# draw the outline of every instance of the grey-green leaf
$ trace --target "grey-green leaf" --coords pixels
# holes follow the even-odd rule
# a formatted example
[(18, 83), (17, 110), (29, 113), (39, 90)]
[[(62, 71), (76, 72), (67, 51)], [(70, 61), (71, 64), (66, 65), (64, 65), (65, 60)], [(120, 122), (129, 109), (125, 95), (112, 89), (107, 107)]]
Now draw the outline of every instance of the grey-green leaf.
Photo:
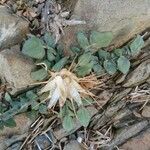
[(70, 115), (66, 115), (63, 119), (63, 128), (67, 131), (69, 132), (70, 131), (74, 128), (74, 124), (73, 119)]
[(16, 123), (13, 118), (11, 118), (9, 119), (5, 121), (4, 120), (4, 125), (7, 127), (11, 128), (16, 127)]
[(47, 108), (47, 106), (43, 104), (42, 103), (39, 107), (39, 112), (42, 114), (47, 114), (48, 113)]
[(110, 53), (104, 50), (99, 50), (98, 53), (98, 55), (100, 59), (105, 59), (103, 60), (108, 59), (110, 58)]
[(111, 75), (115, 74), (117, 70), (116, 65), (115, 66), (114, 62), (107, 60), (105, 60), (104, 63), (104, 67), (107, 72)]
[(58, 61), (53, 67), (52, 70), (58, 72), (65, 66), (68, 61), (68, 57), (65, 57), (60, 60), (59, 59), (59, 63)]
[(92, 31), (90, 37), (90, 44), (97, 48), (100, 48), (109, 46), (112, 40), (113, 40), (113, 36), (112, 32), (104, 32)]
[(34, 37), (30, 37), (27, 41), (26, 40), (23, 46), (22, 52), (24, 52), (22, 53), (30, 57), (37, 59), (42, 59), (45, 55), (45, 51), (42, 44), (41, 40), (39, 38), (32, 36)]
[(144, 41), (142, 37), (143, 36), (138, 35), (137, 36), (134, 40), (130, 45), (130, 49), (133, 56), (138, 54), (143, 46), (144, 46)]
[(37, 81), (41, 81), (45, 79), (46, 78), (48, 74), (46, 70), (43, 68), (36, 71), (32, 72), (31, 71), (31, 76), (33, 80)]
[(88, 64), (86, 63), (89, 63), (92, 59), (92, 54), (88, 52), (89, 53), (85, 53), (79, 57), (78, 64), (78, 66), (83, 66)]
[(80, 108), (77, 112), (77, 117), (82, 125), (85, 127), (87, 127), (90, 121), (91, 118), (90, 115), (89, 111), (85, 108), (84, 107)]
[(99, 64), (95, 64), (93, 67), (93, 71), (97, 74), (95, 75), (101, 75), (99, 74), (103, 73), (103, 67)]
[(87, 38), (86, 35), (82, 32), (78, 32), (77, 35), (77, 40), (81, 48), (85, 50), (89, 47), (89, 43)]
[(93, 63), (91, 62), (89, 63), (88, 63), (82, 66), (80, 66), (76, 68), (76, 72), (79, 77), (83, 77), (89, 74), (91, 71), (93, 67)]
[(56, 51), (51, 47), (50, 46), (47, 50), (47, 58), (50, 62), (51, 61), (55, 60), (56, 56)]
[(121, 56), (120, 57), (117, 62), (118, 68), (123, 74), (126, 74), (129, 70), (130, 66), (130, 62), (129, 59), (125, 58), (127, 57)]
[(48, 46), (54, 48), (55, 46), (55, 38), (49, 33), (45, 33), (44, 38), (44, 40)]

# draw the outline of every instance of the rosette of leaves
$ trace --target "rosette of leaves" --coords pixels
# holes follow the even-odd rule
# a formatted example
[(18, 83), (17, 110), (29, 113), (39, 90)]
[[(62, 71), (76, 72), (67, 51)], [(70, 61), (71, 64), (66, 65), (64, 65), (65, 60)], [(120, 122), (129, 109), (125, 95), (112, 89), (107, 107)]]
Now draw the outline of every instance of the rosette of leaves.
[[(22, 113), (26, 113), (29, 118), (33, 120), (35, 120), (38, 116), (40, 114), (48, 115), (47, 106), (43, 102), (42, 103), (43, 97), (39, 97), (36, 93), (37, 93), (35, 88), (34, 90), (27, 91), (26, 93), (16, 96), (18, 97), (13, 98), (10, 94), (6, 92), (4, 98), (5, 103), (0, 102), (0, 129), (1, 131), (4, 127), (8, 127), (12, 128), (16, 126), (15, 120), (14, 119), (15, 115)], [(7, 103), (7, 107), (6, 105)]]
[[(138, 54), (144, 43), (143, 38), (139, 35), (132, 41), (124, 47), (120, 49), (116, 49), (111, 52), (107, 52), (104, 47), (108, 47), (111, 43), (113, 36), (111, 32), (102, 32), (92, 31), (89, 36), (82, 32), (77, 33), (78, 46), (71, 47), (72, 52), (76, 55), (65, 57), (63, 54), (63, 49), (55, 45), (55, 41), (53, 37), (47, 33), (41, 38), (30, 36), (28, 40), (24, 44), (22, 50), (24, 54), (29, 56), (34, 59), (36, 63), (40, 64), (44, 64), (45, 68), (41, 68), (41, 65), (36, 67), (37, 70), (33, 71), (31, 75), (37, 82), (42, 80), (49, 79), (39, 93), (39, 94), (48, 93), (47, 99), (50, 101), (48, 106), (51, 110), (59, 102), (60, 113), (59, 114), (61, 119), (63, 123), (63, 127), (68, 131), (72, 130), (74, 125), (74, 121), (78, 120), (83, 126), (87, 127), (90, 120), (89, 113), (86, 108), (83, 104), (82, 99), (86, 99), (91, 97), (92, 93), (88, 90), (95, 86), (98, 81), (95, 79), (96, 75), (101, 75), (105, 70), (108, 74), (112, 75), (119, 71), (125, 74), (129, 71), (130, 65), (130, 58)], [(84, 83), (83, 79), (85, 79), (93, 82), (95, 84), (91, 85), (88, 83), (81, 84), (81, 79)], [(95, 75), (90, 78), (92, 71)]]

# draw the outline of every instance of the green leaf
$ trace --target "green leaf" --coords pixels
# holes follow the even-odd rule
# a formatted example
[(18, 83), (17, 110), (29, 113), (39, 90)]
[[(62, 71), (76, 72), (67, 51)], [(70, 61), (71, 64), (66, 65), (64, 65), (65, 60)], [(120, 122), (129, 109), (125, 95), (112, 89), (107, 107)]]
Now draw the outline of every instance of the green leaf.
[(44, 104), (41, 104), (39, 107), (39, 112), (42, 114), (47, 114), (48, 113), (47, 108), (48, 107)]
[(11, 103), (12, 103), (12, 99), (8, 92), (6, 92), (5, 95), (5, 100)]
[(68, 115), (64, 117), (63, 122), (63, 128), (67, 131), (69, 132), (70, 131), (74, 128), (74, 123), (73, 118), (69, 115)]
[(93, 62), (89, 63), (83, 66), (80, 66), (76, 68), (76, 72), (78, 76), (83, 77), (86, 75), (88, 75), (91, 71), (93, 67), (93, 63), (91, 63)]
[(93, 71), (97, 74), (95, 75), (101, 75), (99, 74), (103, 73), (103, 67), (99, 64), (95, 64), (93, 67)]
[(5, 121), (4, 120), (4, 125), (7, 127), (11, 128), (16, 127), (16, 123), (13, 118), (11, 118), (9, 119)]
[(31, 120), (35, 120), (38, 116), (38, 111), (34, 110), (30, 110), (32, 111), (26, 112), (27, 117), (31, 119)]
[(138, 35), (137, 36), (134, 40), (130, 45), (130, 49), (133, 56), (138, 54), (143, 46), (144, 46), (144, 41), (142, 37), (143, 36)]
[(30, 57), (37, 59), (42, 59), (45, 55), (45, 51), (43, 47), (42, 43), (40, 39), (33, 36), (34, 37), (31, 37), (27, 40), (25, 42), (23, 46), (22, 52), (24, 52), (22, 53)]
[(47, 58), (50, 62), (54, 60), (55, 60), (56, 56), (56, 51), (51, 47), (50, 46), (47, 50)]
[(83, 66), (88, 64), (86, 63), (89, 63), (92, 59), (92, 54), (88, 52), (89, 53), (85, 53), (79, 57), (78, 62), (78, 66)]
[(82, 50), (77, 47), (72, 47), (70, 48), (73, 53), (77, 53), (77, 54), (81, 52), (81, 51)]
[(109, 46), (109, 45), (113, 39), (113, 35), (112, 32), (102, 32), (92, 31), (90, 37), (90, 44), (97, 48), (100, 48)]
[(124, 51), (124, 49), (115, 49), (114, 52), (117, 56), (122, 56)]
[(4, 123), (1, 119), (0, 121), (0, 130), (3, 130), (4, 128)]
[(88, 97), (89, 98), (86, 98), (82, 99), (83, 106), (88, 106), (94, 104), (95, 102), (93, 99)]
[(36, 81), (41, 81), (45, 79), (48, 75), (47, 71), (43, 68), (41, 69), (40, 69), (36, 71), (31, 72), (31, 78)]
[(30, 100), (36, 100), (38, 98), (37, 93), (36, 95), (33, 91), (29, 91), (27, 92), (26, 93), (26, 97)]
[(89, 123), (91, 118), (90, 115), (89, 111), (83, 107), (81, 108), (77, 111), (77, 117), (82, 125), (85, 127), (87, 127)]
[(107, 72), (111, 75), (115, 74), (117, 70), (116, 65), (114, 64), (115, 63), (109, 60), (105, 60), (104, 63), (104, 67)]
[(78, 32), (77, 35), (77, 40), (81, 48), (85, 50), (89, 47), (89, 43), (87, 38), (83, 32)]
[(65, 66), (68, 61), (68, 57), (66, 57), (62, 58), (61, 60), (58, 60), (60, 61), (56, 63), (52, 68), (52, 70), (58, 72)]
[(122, 56), (121, 55), (117, 62), (118, 68), (123, 74), (126, 74), (129, 70), (130, 66), (130, 62), (126, 57)]
[(51, 34), (47, 32), (46, 34), (45, 32), (44, 39), (44, 40), (48, 46), (54, 48), (55, 46), (55, 39)]
[(99, 50), (98, 53), (98, 55), (100, 59), (104, 59), (105, 60), (110, 58), (110, 53), (104, 50)]

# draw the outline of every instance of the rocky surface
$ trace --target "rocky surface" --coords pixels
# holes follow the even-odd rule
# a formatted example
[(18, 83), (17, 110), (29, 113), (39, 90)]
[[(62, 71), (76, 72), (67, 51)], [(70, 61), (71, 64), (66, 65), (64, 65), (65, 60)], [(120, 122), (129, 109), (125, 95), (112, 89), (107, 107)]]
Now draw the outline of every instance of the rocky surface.
[(142, 111), (142, 116), (145, 117), (150, 118), (150, 106), (145, 106)]
[(9, 83), (11, 88), (12, 88), (11, 94), (14, 94), (24, 89), (26, 89), (29, 84), (33, 83), (33, 81), (30, 76), (30, 73), (33, 67), (33, 63), (30, 59), (25, 57), (22, 53), (17, 50), (11, 50), (7, 49), (5, 50), (0, 52), (0, 77), (4, 79)]
[[(0, 150), (3, 150), (10, 146), (11, 144), (12, 143), (17, 140), (18, 136), (19, 137), (20, 140), (23, 136), (24, 138), (24, 134), (27, 133), (28, 130), (30, 125), (31, 125), (32, 121), (28, 118), (27, 118), (25, 114), (21, 114), (16, 116), (15, 117), (16, 127), (12, 128), (5, 127), (2, 131), (0, 129)], [(19, 136), (17, 135), (21, 135)]]
[(128, 150), (150, 150), (150, 129), (149, 129), (147, 130), (143, 133), (144, 134), (139, 135), (134, 138), (131, 139), (122, 146), (121, 149)]
[(82, 150), (82, 148), (81, 148), (79, 143), (75, 140), (70, 141), (68, 144), (65, 145), (64, 150)]
[(143, 62), (136, 68), (128, 74), (127, 79), (126, 79), (124, 84), (122, 85), (125, 87), (137, 86), (138, 85), (144, 82), (149, 78), (150, 74), (150, 59), (147, 60)]
[(65, 29), (64, 44), (65, 42), (66, 50), (68, 50), (70, 45), (76, 38), (76, 32), (82, 30), (90, 31), (91, 30), (96, 30), (102, 32), (106, 31), (110, 31), (112, 32), (114, 36), (114, 40), (112, 43), (113, 46), (118, 47), (129, 40), (131, 38), (136, 34), (139, 33), (149, 27), (150, 23), (150, 1), (144, 0), (128, 0), (124, 1), (120, 0), (115, 1), (105, 0), (78, 0), (74, 9), (73, 15), (72, 18), (76, 18), (78, 19), (85, 20), (87, 24), (82, 26), (69, 27)]
[(28, 24), (29, 26), (28, 22), (20, 17), (13, 15), (12, 12), (11, 12), (5, 7), (0, 5), (0, 51), (4, 49), (4, 48), (8, 48), (14, 45), (22, 42), (22, 41), (25, 37), (29, 30), (28, 29)]

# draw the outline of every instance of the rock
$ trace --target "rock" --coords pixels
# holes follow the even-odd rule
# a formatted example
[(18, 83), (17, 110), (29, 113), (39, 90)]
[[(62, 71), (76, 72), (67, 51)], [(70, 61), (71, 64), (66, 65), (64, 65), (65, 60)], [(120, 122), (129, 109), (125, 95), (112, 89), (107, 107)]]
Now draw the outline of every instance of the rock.
[(146, 82), (149, 84), (150, 84), (150, 78), (148, 78)]
[(64, 150), (82, 150), (79, 143), (75, 140), (70, 141), (66, 146), (65, 144)]
[(113, 32), (114, 38), (112, 45), (115, 47), (119, 47), (137, 34), (149, 27), (150, 23), (150, 1), (144, 0), (124, 0), (126, 1), (119, 0), (115, 1), (105, 0), (78, 0), (74, 9), (72, 17), (73, 18), (81, 20), (85, 20), (87, 24), (85, 25), (78, 26), (72, 27), (67, 27), (65, 30), (64, 40), (63, 40), (65, 47), (66, 50), (68, 50), (71, 44), (76, 38), (76, 32), (81, 31), (89, 31), (94, 30), (102, 32), (109, 31)]
[[(20, 114), (14, 117), (16, 123), (16, 127), (12, 128), (5, 127), (3, 130), (0, 130), (0, 150), (3, 150), (12, 145), (12, 144), (17, 142), (18, 140), (19, 142), (24, 139), (27, 135), (27, 133), (32, 122), (29, 118), (27, 118), (25, 114)], [(20, 144), (19, 145), (17, 144), (16, 146), (19, 146)]]
[(142, 135), (136, 136), (136, 137), (131, 139), (124, 144), (124, 145), (120, 147), (120, 149), (129, 150), (150, 150), (150, 129), (146, 130)]
[(129, 87), (136, 86), (144, 82), (149, 78), (150, 74), (150, 59), (147, 60), (141, 63), (138, 67), (128, 74), (127, 78), (124, 84), (123, 83), (123, 87)]
[(0, 77), (4, 79), (9, 83), (11, 88), (12, 88), (11, 94), (15, 94), (26, 88), (29, 84), (33, 83), (33, 81), (31, 77), (30, 78), (30, 73), (34, 65), (33, 64), (32, 60), (23, 55), (22, 53), (17, 50), (11, 50), (7, 49), (0, 52)]
[(0, 137), (9, 137), (15, 135), (20, 135), (26, 133), (28, 131), (30, 124), (31, 126), (32, 121), (27, 117), (26, 116), (25, 114), (18, 114), (20, 115), (16, 115), (15, 118), (14, 117), (16, 123), (16, 127), (12, 128), (6, 127), (2, 130), (0, 130)]
[(0, 51), (6, 48), (8, 48), (16, 44), (19, 44), (24, 39), (27, 34), (29, 30), (29, 25), (27, 21), (19, 17), (12, 14), (13, 13), (9, 11), (6, 7), (2, 6), (0, 6)]
[(124, 75), (119, 76), (116, 81), (116, 84), (118, 84), (122, 83), (125, 79), (127, 75), (128, 74), (122, 74)]
[(142, 115), (144, 117), (150, 118), (150, 106), (146, 106), (143, 108)]

